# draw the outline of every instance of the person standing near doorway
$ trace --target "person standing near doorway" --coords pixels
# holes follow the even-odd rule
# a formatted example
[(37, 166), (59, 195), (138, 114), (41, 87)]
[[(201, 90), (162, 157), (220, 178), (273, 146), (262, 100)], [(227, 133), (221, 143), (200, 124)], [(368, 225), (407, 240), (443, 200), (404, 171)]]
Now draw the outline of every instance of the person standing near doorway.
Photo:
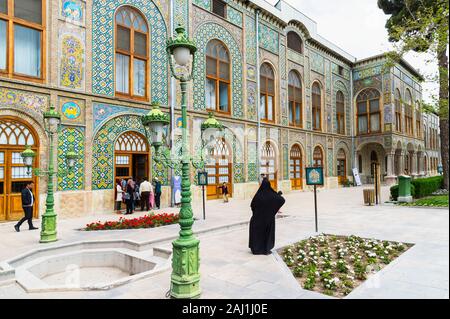
[(117, 181), (116, 190), (116, 213), (120, 213), (121, 209), (121, 204), (123, 200), (123, 193), (124, 191), (122, 187), (122, 183), (121, 181)]
[(161, 182), (159, 181), (158, 177), (156, 177), (154, 178), (155, 190), (155, 205), (157, 209), (160, 209), (160, 200), (162, 192), (161, 186)]
[(125, 199), (126, 203), (126, 213), (124, 214), (132, 214), (134, 211), (134, 184), (132, 179), (129, 179), (127, 183), (126, 190), (126, 191), (124, 194)]
[(218, 187), (222, 190), (223, 200), (226, 204), (229, 200), (228, 199), (229, 190), (228, 192), (228, 187), (226, 182), (223, 182), (222, 186)]
[(153, 188), (150, 182), (149, 183), (147, 177), (144, 177), (143, 181), (140, 185), (139, 190), (141, 198), (141, 211), (144, 211), (144, 207), (148, 212), (150, 209), (150, 195), (153, 191)]
[(29, 229), (30, 230), (34, 230), (39, 228), (33, 226), (32, 220), (33, 216), (33, 206), (35, 201), (34, 196), (32, 191), (33, 189), (34, 184), (31, 180), (22, 191), (21, 197), (22, 205), (24, 212), (25, 215), (14, 227), (17, 232), (20, 232), (20, 226), (21, 226), (23, 222), (28, 221)]

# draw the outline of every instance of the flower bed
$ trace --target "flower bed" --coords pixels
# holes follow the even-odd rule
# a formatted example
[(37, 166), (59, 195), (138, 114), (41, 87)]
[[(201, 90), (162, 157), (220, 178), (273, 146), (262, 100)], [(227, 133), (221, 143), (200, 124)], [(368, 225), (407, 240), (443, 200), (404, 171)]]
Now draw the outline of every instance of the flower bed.
[(372, 239), (365, 239), (355, 236), (335, 236), (322, 234), (299, 242), (293, 245), (280, 249), (279, 253), (303, 288), (341, 298), (347, 295), (355, 288), (365, 281), (368, 275), (375, 273), (385, 266), (413, 245)]
[(163, 213), (161, 214), (154, 214), (146, 215), (141, 217), (130, 219), (126, 219), (122, 217), (117, 221), (95, 222), (86, 225), (84, 230), (88, 231), (107, 230), (134, 229), (156, 227), (178, 223), (179, 218), (179, 214), (171, 214)]
[(436, 207), (449, 207), (449, 196), (447, 195), (435, 195), (437, 196), (432, 196), (419, 199), (414, 201), (410, 203), (399, 203), (400, 206), (409, 206)]

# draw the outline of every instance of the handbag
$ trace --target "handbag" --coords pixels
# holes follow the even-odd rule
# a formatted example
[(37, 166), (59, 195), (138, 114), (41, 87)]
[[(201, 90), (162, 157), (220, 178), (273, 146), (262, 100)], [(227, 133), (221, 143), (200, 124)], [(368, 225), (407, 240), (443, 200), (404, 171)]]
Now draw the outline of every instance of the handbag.
[(129, 200), (130, 198), (130, 194), (127, 192), (126, 191), (123, 195), (123, 197), (125, 200)]

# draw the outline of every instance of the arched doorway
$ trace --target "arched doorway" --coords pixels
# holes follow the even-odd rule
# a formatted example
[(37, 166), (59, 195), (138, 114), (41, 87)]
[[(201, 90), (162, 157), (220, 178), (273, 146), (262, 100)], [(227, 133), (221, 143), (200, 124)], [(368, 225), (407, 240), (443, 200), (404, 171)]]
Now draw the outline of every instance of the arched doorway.
[(313, 153), (313, 166), (316, 167), (322, 167), (324, 166), (323, 159), (323, 154), (322, 149), (318, 146), (316, 146)]
[[(21, 199), (21, 192), (28, 182), (32, 181), (36, 184), (34, 191), (36, 203), (38, 200), (38, 178), (29, 173), (24, 164), (20, 153), (24, 150), (26, 145), (29, 145), (36, 154), (39, 154), (39, 142), (36, 132), (26, 124), (15, 118), (4, 117), (0, 119), (0, 221), (7, 221), (18, 220), (23, 217), (23, 213)], [(38, 216), (37, 202), (34, 206), (33, 218)], [(39, 156), (34, 161), (34, 168), (38, 168)]]
[(342, 186), (347, 178), (346, 163), (346, 156), (345, 152), (342, 148), (338, 150), (337, 157), (337, 169), (338, 183)]
[(119, 136), (116, 141), (114, 150), (115, 178), (116, 182), (121, 179), (127, 179), (132, 178), (139, 182), (145, 177), (150, 177), (150, 167), (149, 163), (150, 155), (150, 149), (145, 137), (139, 133), (132, 131), (127, 131)]
[(224, 138), (217, 138), (213, 147), (210, 148), (209, 154), (209, 163), (206, 167), (208, 173), (208, 177), (207, 196), (208, 199), (218, 199), (222, 194), (219, 188), (224, 182), (227, 183), (228, 188), (230, 197), (232, 194), (232, 160), (230, 149)]
[(261, 150), (261, 154), (260, 173), (266, 175), (270, 182), (273, 189), (276, 190), (277, 188), (277, 167), (276, 152), (274, 147), (271, 142), (266, 142), (263, 146)]
[(296, 144), (292, 146), (290, 153), (290, 172), (291, 188), (294, 190), (298, 190), (302, 189), (302, 156), (301, 147), (297, 144)]

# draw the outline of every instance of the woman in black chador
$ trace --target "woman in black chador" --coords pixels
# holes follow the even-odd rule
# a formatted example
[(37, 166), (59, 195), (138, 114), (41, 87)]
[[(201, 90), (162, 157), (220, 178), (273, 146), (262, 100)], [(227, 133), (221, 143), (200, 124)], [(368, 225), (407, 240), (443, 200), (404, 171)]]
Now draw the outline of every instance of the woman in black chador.
[(274, 247), (275, 241), (275, 217), (280, 208), (284, 205), (285, 201), (283, 197), (273, 190), (268, 179), (264, 178), (260, 186), (251, 203), (251, 208), (253, 213), (250, 222), (250, 226), (249, 247), (254, 255), (258, 255), (263, 254), (267, 255), (271, 253), (271, 249)]

